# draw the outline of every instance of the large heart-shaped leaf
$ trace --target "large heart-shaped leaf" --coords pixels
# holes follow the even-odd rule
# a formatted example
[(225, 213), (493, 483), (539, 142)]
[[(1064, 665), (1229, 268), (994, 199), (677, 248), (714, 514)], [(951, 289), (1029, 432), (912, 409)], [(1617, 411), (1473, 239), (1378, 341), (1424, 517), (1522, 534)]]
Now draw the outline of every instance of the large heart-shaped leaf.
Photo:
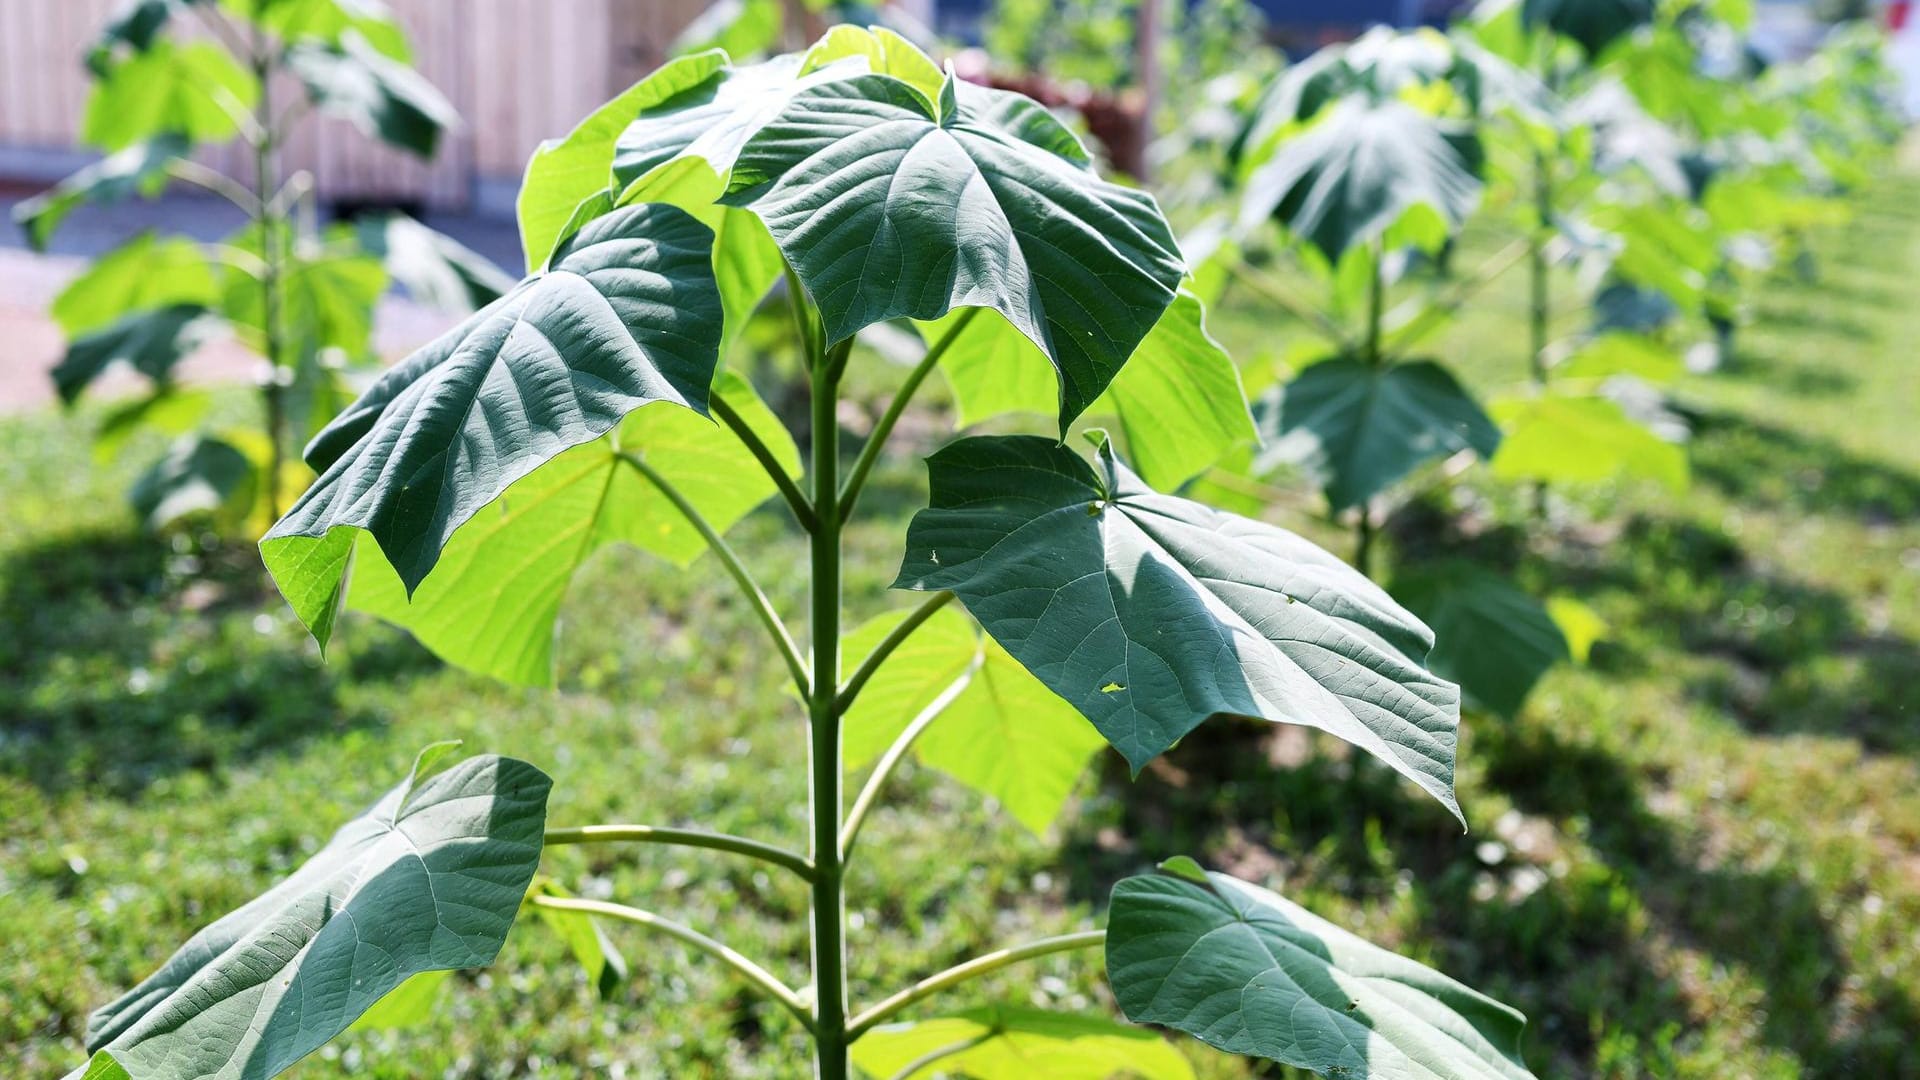
[[(553, 684), (553, 645), (559, 609), (575, 572), (594, 554), (609, 543), (628, 543), (685, 567), (707, 550), (704, 539), (652, 483), (621, 456), (641, 455), (688, 499), (713, 528), (724, 531), (776, 491), (773, 484), (740, 439), (698, 414), (663, 402), (631, 412), (608, 436), (564, 452), (519, 481), (452, 535), (434, 571), (411, 595), (374, 544), (356, 540), (347, 605), (405, 627), (440, 657), (463, 668), (519, 685)], [(732, 406), (774, 452), (790, 475), (799, 473), (799, 455), (788, 433), (743, 379), (723, 371), (711, 392)]]
[(96, 379), (115, 364), (123, 363), (157, 383), (167, 383), (175, 366), (207, 341), (223, 324), (199, 305), (185, 304), (133, 313), (103, 328), (73, 339), (60, 363), (51, 374), (61, 400), (70, 404)]
[(1652, 20), (1655, 8), (1655, 0), (1521, 0), (1521, 18), (1527, 27), (1544, 27), (1579, 44), (1592, 59), (1617, 39)]
[(1509, 399), (1494, 403), (1494, 413), (1507, 433), (1491, 463), (1494, 475), (1511, 480), (1531, 480), (1555, 483), (1592, 483), (1629, 477), (1654, 480), (1674, 491), (1684, 491), (1690, 479), (1685, 447), (1668, 441), (1630, 417), (1621, 405), (1605, 397), (1553, 394), (1539, 397)]
[(928, 1080), (935, 1076), (956, 1076), (977, 1080), (1107, 1080), (1119, 1076), (1150, 1080), (1193, 1080), (1192, 1068), (1176, 1049), (1154, 1032), (1098, 1017), (1057, 1013), (1031, 1008), (1003, 1006), (969, 1010), (953, 1016), (877, 1027), (863, 1035), (851, 1050), (854, 1063), (869, 1076), (901, 1080)]
[(1447, 370), (1429, 360), (1378, 366), (1357, 359), (1337, 358), (1309, 365), (1292, 381), (1263, 396), (1254, 410), (1268, 444), (1257, 465), (1264, 470), (1283, 462), (1304, 466), (1322, 482), (1327, 498), (1335, 510), (1363, 504), (1423, 463), (1467, 449), (1488, 458), (1500, 447), (1501, 432)]
[(411, 776), (336, 833), (331, 842), (280, 884), (201, 931), (149, 978), (89, 1018), (86, 1042), (95, 1055), (86, 1075), (151, 1080), (267, 1078), (280, 1073), (339, 1033), (384, 995), (419, 972), (484, 966), (492, 962), (513, 922), (540, 858), (550, 780), (534, 766), (513, 759), (479, 755), (430, 777)]
[(44, 251), (54, 232), (75, 209), (89, 202), (112, 203), (137, 195), (147, 199), (157, 196), (167, 184), (169, 164), (190, 152), (186, 139), (170, 134), (136, 143), (72, 174), (48, 191), (15, 205), (12, 216), (22, 229), (32, 250)]
[(349, 29), (336, 44), (300, 43), (288, 51), (286, 65), (303, 83), (318, 110), (351, 122), (365, 134), (428, 160), (434, 156), (442, 133), (460, 123), (458, 114), (444, 96), (418, 72), (381, 52), (358, 31)]
[[(1040, 835), (1058, 818), (1103, 738), (1072, 707), (1040, 682), (991, 638), (983, 640), (965, 616), (948, 608), (938, 612), (908, 638), (869, 681), (844, 717), (844, 752), (848, 768), (859, 768), (878, 757), (917, 716), (961, 684), (912, 748), (918, 759), (1001, 803), (1018, 822)], [(905, 612), (876, 617), (847, 636), (842, 648), (849, 658), (864, 657), (905, 618)]]
[[(1182, 290), (1088, 414), (1117, 418), (1130, 461), (1150, 484), (1165, 490), (1178, 487), (1231, 452), (1258, 439), (1238, 372), (1231, 359), (1206, 331), (1202, 304), (1189, 290)], [(969, 426), (1008, 411), (1050, 414), (1058, 403), (1054, 373), (1037, 347), (1003, 318), (988, 314), (972, 318), (940, 364), (954, 395), (960, 426)], [(927, 326), (924, 336), (935, 340), (963, 313), (955, 313)]]
[(935, 319), (956, 307), (992, 307), (1042, 349), (1060, 374), (1060, 419), (1064, 427), (1096, 400), (1172, 301), (1186, 270), (1172, 235), (1151, 196), (1098, 178), (1077, 139), (1040, 105), (1024, 97), (949, 80), (937, 104), (909, 83), (882, 74), (838, 79), (804, 90), (746, 142), (733, 169), (728, 204), (748, 207), (761, 217), (821, 312), (828, 338), (843, 341), (868, 325), (894, 318)]
[(1469, 565), (1445, 564), (1394, 577), (1390, 592), (1435, 630), (1436, 645), (1427, 662), (1435, 672), (1458, 682), (1468, 699), (1509, 718), (1516, 716), (1538, 680), (1555, 665), (1571, 659), (1569, 643), (1545, 606), (1500, 574)]
[(87, 143), (112, 152), (158, 136), (174, 134), (193, 142), (223, 142), (238, 132), (236, 115), (252, 107), (260, 90), (252, 75), (219, 46), (204, 41), (179, 44), (163, 39), (115, 64), (95, 83), (82, 120), (82, 137)]
[(1430, 208), (1455, 230), (1464, 223), (1479, 201), (1481, 185), (1444, 123), (1399, 100), (1371, 102), (1355, 98), (1342, 101), (1327, 109), (1305, 129), (1278, 142), (1270, 156), (1251, 169), (1244, 184), (1239, 225), (1249, 231), (1272, 217), (1315, 246), (1335, 263), (1352, 244), (1374, 242), (1416, 205)]
[(1201, 868), (1184, 857), (1165, 864), (1165, 873), (1124, 879), (1113, 890), (1106, 946), (1108, 977), (1122, 1011), (1134, 1022), (1170, 1026), (1228, 1052), (1278, 1061), (1327, 1076), (1397, 1080), (1525, 1080), (1531, 1076), (1520, 1058), (1519, 1044), (1525, 1021), (1519, 1013), (1427, 967), (1373, 946), (1270, 891)]
[(308, 445), (307, 460), (322, 476), (262, 541), (263, 558), (285, 595), (323, 644), (330, 632), (355, 528), (370, 532), (408, 590), (419, 587), (455, 531), (520, 478), (574, 446), (593, 441), (614, 428), (628, 413), (652, 401), (672, 402), (704, 413), (717, 359), (722, 314), (709, 259), (712, 233), (684, 212), (668, 207), (641, 204), (596, 219), (562, 246), (548, 269), (393, 368)]
[(1052, 690), (1076, 706), (1138, 770), (1209, 716), (1226, 715), (1307, 725), (1327, 731), (1375, 755), (1456, 811), (1451, 779), (1458, 720), (1458, 691), (1420, 666), (1433, 641), (1429, 630), (1373, 584), (1329, 554), (1284, 530), (1152, 491), (1103, 447), (1098, 470), (1064, 446), (1042, 437), (967, 437), (930, 457), (931, 505), (910, 524), (907, 555), (896, 588), (953, 589), (990, 634)]
[(199, 245), (181, 238), (157, 238), (151, 233), (143, 233), (98, 259), (55, 296), (50, 312), (68, 338), (76, 338), (109, 325), (130, 313), (177, 305), (211, 306), (221, 298), (213, 268)]

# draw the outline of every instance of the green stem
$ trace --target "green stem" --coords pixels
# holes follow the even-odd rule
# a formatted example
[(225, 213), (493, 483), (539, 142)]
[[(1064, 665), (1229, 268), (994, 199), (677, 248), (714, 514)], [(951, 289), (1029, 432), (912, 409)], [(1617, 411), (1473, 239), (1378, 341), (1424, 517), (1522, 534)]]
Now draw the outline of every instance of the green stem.
[(849, 858), (863, 823), (898, 764), (928, 727), (965, 689), (971, 680), (973, 672), (971, 668), (946, 688), (918, 714), (900, 734), (875, 766), (852, 806), (840, 834), (839, 845), (842, 860)]
[(169, 177), (201, 188), (227, 200), (250, 219), (257, 220), (261, 215), (262, 205), (255, 193), (226, 175), (190, 159), (180, 158), (166, 162), (165, 171)]
[(1363, 576), (1371, 577), (1372, 552), (1375, 533), (1370, 502), (1364, 500), (1358, 508), (1358, 514), (1356, 526), (1355, 567)]
[[(1547, 381), (1546, 353), (1549, 345), (1552, 319), (1551, 268), (1547, 250), (1553, 202), (1553, 186), (1546, 154), (1536, 151), (1534, 158), (1534, 207), (1536, 218), (1529, 242), (1530, 277), (1529, 362), (1530, 375), (1536, 389), (1544, 388)], [(1547, 486), (1543, 480), (1536, 484), (1534, 494), (1534, 517), (1543, 521), (1547, 511)]]
[(1372, 266), (1370, 278), (1365, 347), (1364, 355), (1369, 365), (1378, 366), (1384, 358), (1382, 345), (1384, 325), (1386, 290), (1384, 260), (1384, 242), (1377, 241), (1371, 246)]
[(270, 450), (265, 487), (269, 520), (280, 518), (280, 483), (285, 461), (286, 425), (284, 390), (281, 380), (286, 364), (281, 287), (284, 270), (285, 246), (282, 241), (284, 218), (269, 205), (278, 186), (278, 151), (281, 135), (273, 128), (272, 55), (266, 36), (256, 25), (252, 31), (251, 54), (253, 71), (259, 87), (255, 118), (259, 130), (253, 143), (256, 216), (265, 265), (261, 276), (263, 348), (270, 375), (262, 390)]
[(1102, 945), (1105, 940), (1105, 931), (1089, 931), (1050, 938), (985, 954), (923, 980), (889, 997), (855, 1017), (850, 1028), (851, 1037), (856, 1039), (874, 1026), (925, 998), (1010, 965), (1054, 953)]
[(1348, 352), (1351, 344), (1343, 327), (1325, 313), (1294, 297), (1284, 284), (1272, 279), (1243, 258), (1235, 260), (1233, 280), (1250, 287), (1263, 298), (1282, 307), (1297, 318), (1312, 325), (1331, 344), (1340, 352)]
[(889, 633), (883, 639), (848, 680), (837, 696), (835, 706), (837, 712), (844, 714), (857, 698), (862, 689), (893, 652), (929, 619), (955, 597), (951, 591), (942, 591), (934, 594)]
[(768, 474), (789, 506), (796, 520), (804, 530), (811, 532), (816, 528), (817, 522), (811, 504), (771, 450), (746, 421), (723, 397), (714, 396), (709, 402), (711, 412), (738, 437)]
[(618, 456), (654, 485), (681, 513), (706, 541), (746, 597), (774, 641), (788, 667), (797, 689), (805, 694), (812, 685), (812, 677), (783, 621), (764, 592), (726, 541), (672, 483), (637, 454), (622, 452)]
[(999, 1032), (995, 1031), (989, 1031), (935, 1049), (913, 1059), (892, 1075), (891, 1080), (908, 1080), (929, 1067), (943, 1060), (958, 1055), (983, 1044), (993, 1038)]
[(805, 1026), (812, 1028), (812, 1019), (799, 995), (758, 964), (721, 942), (679, 923), (643, 909), (602, 901), (534, 895), (526, 901), (533, 906), (599, 916), (634, 923), (669, 935), (724, 962), (785, 1007)]
[(788, 869), (804, 880), (811, 881), (813, 877), (813, 864), (803, 856), (779, 847), (739, 837), (707, 831), (636, 825), (611, 824), (579, 827), (547, 829), (544, 840), (547, 847), (566, 845), (604, 843), (651, 843), (725, 851), (750, 857)]
[(839, 433), (837, 413), (839, 382), (851, 345), (851, 341), (811, 355), (811, 457), (812, 501), (817, 520), (811, 541), (813, 681), (807, 692), (810, 724), (811, 807), (811, 857), (813, 861), (812, 934), (814, 993), (815, 1072), (817, 1080), (846, 1080), (849, 1075), (845, 957), (844, 869), (840, 853), (843, 765), (840, 714), (836, 708), (839, 680), (843, 508), (839, 496)]
[(930, 348), (912, 371), (867, 439), (839, 495), (843, 521), (850, 515), (863, 490), (869, 475), (890, 434), (921, 384), (938, 365), (943, 356), (982, 309), (969, 307), (960, 315), (953, 324)]

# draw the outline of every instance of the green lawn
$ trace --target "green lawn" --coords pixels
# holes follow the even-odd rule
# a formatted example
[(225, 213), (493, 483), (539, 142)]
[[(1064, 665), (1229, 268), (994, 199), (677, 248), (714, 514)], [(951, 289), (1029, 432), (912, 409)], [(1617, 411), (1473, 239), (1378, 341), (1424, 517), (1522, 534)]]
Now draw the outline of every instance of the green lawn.
[[(1524, 500), (1470, 472), (1448, 494), (1401, 509), (1386, 532), (1400, 551), (1445, 551), (1516, 568), (1531, 589), (1582, 598), (1613, 626), (1587, 668), (1552, 672), (1517, 723), (1469, 715), (1459, 783), (1472, 834), (1383, 769), (1285, 729), (1213, 724), (1132, 783), (1117, 758), (1103, 762), (1067, 824), (1038, 839), (951, 782), (910, 771), (869, 827), (851, 884), (857, 1000), (1002, 942), (1092, 925), (1112, 880), (1180, 852), (1276, 887), (1361, 933), (1403, 949), (1527, 1011), (1530, 1061), (1543, 1076), (1920, 1076), (1920, 362), (1920, 179), (1898, 178), (1875, 191), (1852, 223), (1820, 237), (1820, 280), (1771, 282), (1729, 368), (1679, 388), (1696, 425), (1693, 489), (1563, 492), (1545, 539), (1512, 528)], [(597, 560), (565, 610), (559, 693), (512, 691), (444, 669), (405, 637), (365, 620), (349, 623), (327, 664), (260, 580), (250, 547), (159, 543), (135, 531), (120, 499), (132, 467), (90, 467), (89, 418), (44, 414), (0, 425), (0, 1022), (0, 1076), (55, 1076), (79, 1062), (86, 1013), (146, 973), (190, 933), (290, 869), (402, 772), (421, 744), (447, 737), (532, 760), (556, 776), (552, 822), (692, 823), (803, 846), (803, 723), (751, 615), (727, 587), (626, 553)], [(663, 940), (616, 929), (635, 973), (613, 1002), (599, 1003), (558, 943), (529, 921), (492, 971), (462, 976), (429, 1028), (347, 1036), (295, 1071), (299, 1077), (796, 1077), (807, 1073), (795, 1025), (722, 968)], [(667, 849), (557, 852), (547, 866), (581, 892), (638, 902), (719, 934), (798, 983), (806, 948), (800, 887), (742, 862)], [(1486, 293), (1438, 348), (1489, 392), (1522, 376), (1520, 274)], [(847, 585), (862, 613), (880, 610), (899, 555), (899, 525), (921, 499), (919, 468), (905, 454), (877, 483)], [(1064, 955), (1013, 970), (945, 1004), (1000, 1000), (1095, 1011), (1108, 1007), (1093, 957)], [(740, 542), (783, 611), (801, 611), (803, 548), (771, 509), (742, 526)], [(1268, 312), (1224, 311), (1215, 328), (1241, 356), (1281, 339)], [(1268, 1074), (1194, 1048), (1208, 1077)], [(1346, 547), (1325, 524), (1282, 515), (1281, 522)], [(929, 447), (940, 424), (911, 425)]]

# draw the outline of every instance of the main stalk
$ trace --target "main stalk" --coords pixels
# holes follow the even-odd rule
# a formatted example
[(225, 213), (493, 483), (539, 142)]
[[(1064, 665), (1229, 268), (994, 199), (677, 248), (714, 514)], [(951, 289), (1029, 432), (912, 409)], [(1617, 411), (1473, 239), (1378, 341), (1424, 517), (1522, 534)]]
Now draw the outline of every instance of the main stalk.
[(269, 521), (280, 517), (280, 480), (284, 465), (286, 426), (284, 387), (285, 351), (282, 305), (283, 243), (281, 213), (277, 206), (279, 133), (276, 129), (272, 91), (273, 62), (269, 43), (257, 25), (252, 32), (252, 66), (259, 88), (254, 138), (257, 223), (263, 259), (261, 280), (263, 347), (269, 371), (262, 389), (269, 448), (265, 489)]
[(847, 353), (845, 346), (823, 350), (812, 357), (811, 467), (815, 521), (811, 536), (811, 601), (812, 683), (809, 694), (812, 834), (810, 853), (814, 864), (812, 937), (816, 1028), (816, 1080), (845, 1080), (849, 1076), (845, 960), (843, 868), (839, 843), (842, 813), (842, 764), (840, 718), (835, 704), (839, 680), (842, 514), (839, 499), (838, 389)]

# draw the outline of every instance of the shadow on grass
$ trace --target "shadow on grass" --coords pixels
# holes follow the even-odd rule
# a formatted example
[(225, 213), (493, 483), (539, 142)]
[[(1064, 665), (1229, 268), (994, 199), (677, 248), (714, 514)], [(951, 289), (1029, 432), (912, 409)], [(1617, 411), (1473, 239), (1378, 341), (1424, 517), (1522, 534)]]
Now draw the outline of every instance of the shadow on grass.
[(1729, 358), (1718, 374), (1728, 379), (1764, 383), (1769, 387), (1794, 396), (1806, 398), (1833, 398), (1845, 396), (1855, 391), (1859, 383), (1858, 377), (1847, 371), (1817, 364), (1800, 362), (1765, 353), (1756, 353), (1748, 349), (1740, 349)]
[(1920, 477), (1890, 464), (1862, 457), (1830, 441), (1736, 415), (1716, 412), (1691, 415), (1696, 434), (1691, 450), (1695, 478), (1743, 504), (1823, 515), (1842, 514), (1872, 523), (1887, 523), (1920, 517)]
[(351, 673), (323, 670), (298, 629), (279, 616), (282, 604), (261, 578), (250, 544), (181, 555), (160, 539), (134, 532), (103, 531), (64, 536), (9, 552), (0, 567), (0, 771), (52, 795), (82, 790), (90, 797), (132, 798), (163, 777), (186, 771), (213, 772), (267, 753), (282, 752), (373, 722), (373, 717), (340, 706), (336, 679), (393, 676), (413, 665), (392, 656), (415, 647), (374, 652)]

